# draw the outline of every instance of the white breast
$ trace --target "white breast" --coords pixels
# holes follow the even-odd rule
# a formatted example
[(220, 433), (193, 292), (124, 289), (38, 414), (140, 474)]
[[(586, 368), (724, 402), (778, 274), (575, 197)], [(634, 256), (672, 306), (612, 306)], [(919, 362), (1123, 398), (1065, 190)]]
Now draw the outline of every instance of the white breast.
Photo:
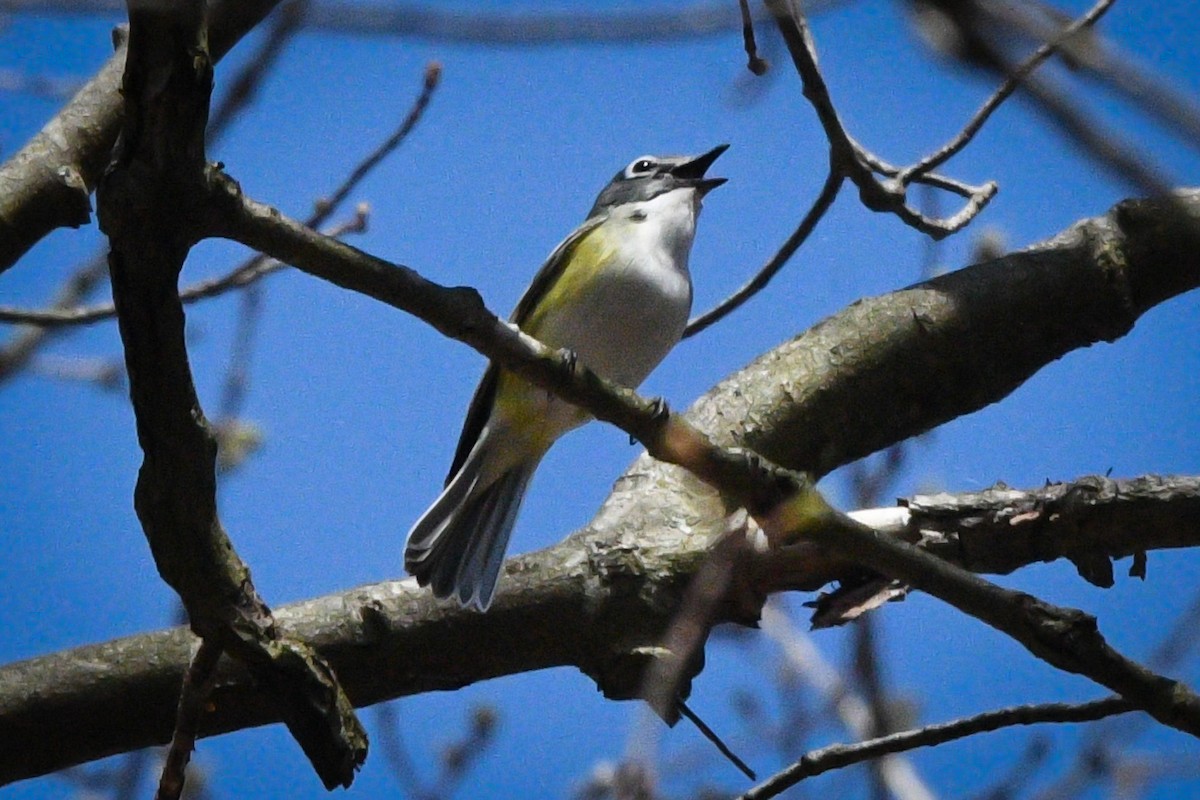
[(605, 226), (616, 251), (606, 279), (598, 282), (588, 291), (587, 312), (561, 321), (553, 337), (576, 352), (581, 361), (608, 379), (635, 389), (680, 340), (690, 312), (693, 293), (687, 266), (695, 230), (697, 202), (693, 188), (674, 190), (644, 202), (627, 204), (614, 209)]

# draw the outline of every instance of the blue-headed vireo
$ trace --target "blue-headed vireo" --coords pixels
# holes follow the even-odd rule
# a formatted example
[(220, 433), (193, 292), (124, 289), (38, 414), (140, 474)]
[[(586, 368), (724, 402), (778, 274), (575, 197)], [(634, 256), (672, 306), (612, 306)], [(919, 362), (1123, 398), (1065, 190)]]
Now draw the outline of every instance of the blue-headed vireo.
[[(702, 155), (685, 157), (641, 156), (615, 175), (597, 198), (586, 220), (555, 248), (519, 302), (510, 320), (549, 347), (571, 349), (582, 363), (606, 379), (628, 387), (637, 387), (681, 338), (690, 312), (692, 297), (688, 261), (703, 196), (726, 179), (704, 177), (709, 166), (729, 147), (723, 144)], [(541, 458), (556, 439), (589, 419), (584, 411), (491, 364), (476, 389), (443, 492), (409, 531), (404, 566), (439, 597), (455, 596), (460, 604), (486, 610), (492, 600), (507, 544), (527, 485)]]

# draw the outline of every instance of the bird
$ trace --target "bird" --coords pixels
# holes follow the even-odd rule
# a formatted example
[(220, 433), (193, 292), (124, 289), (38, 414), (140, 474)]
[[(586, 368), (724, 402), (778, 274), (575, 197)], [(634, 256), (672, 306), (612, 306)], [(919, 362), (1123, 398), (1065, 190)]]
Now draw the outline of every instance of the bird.
[[(691, 309), (692, 287), (688, 263), (703, 197), (728, 179), (706, 177), (707, 170), (729, 145), (723, 144), (697, 156), (640, 156), (618, 172), (599, 194), (585, 220), (552, 251), (517, 304), (510, 321), (549, 347), (570, 350), (577, 361), (611, 382), (635, 389), (682, 338)], [(404, 567), (439, 598), (454, 597), (462, 607), (486, 611), (492, 602), (504, 556), (528, 484), (544, 454), (559, 437), (591, 419), (583, 410), (490, 363), (473, 395), (443, 491), (411, 528), (405, 548)]]

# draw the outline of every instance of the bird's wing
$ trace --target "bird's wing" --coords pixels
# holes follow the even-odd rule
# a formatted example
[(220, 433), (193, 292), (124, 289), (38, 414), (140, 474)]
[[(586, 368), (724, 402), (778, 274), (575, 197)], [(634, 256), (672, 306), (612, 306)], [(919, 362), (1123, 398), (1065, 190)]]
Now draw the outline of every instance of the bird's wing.
[[(509, 320), (522, 329), (547, 291), (561, 274), (578, 244), (607, 218), (607, 214), (598, 214), (590, 218), (577, 228), (552, 251), (517, 304)], [(462, 467), (490, 416), (499, 380), (499, 370), (494, 363), (490, 362), (473, 395), (450, 469), (446, 479), (447, 485)]]

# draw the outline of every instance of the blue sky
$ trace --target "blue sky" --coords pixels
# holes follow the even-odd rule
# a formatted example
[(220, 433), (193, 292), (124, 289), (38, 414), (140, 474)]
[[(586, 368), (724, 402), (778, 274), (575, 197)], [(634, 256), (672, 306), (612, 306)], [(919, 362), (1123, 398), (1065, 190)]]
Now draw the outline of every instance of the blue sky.
[[(409, 266), (442, 283), (475, 285), (493, 309), (506, 315), (548, 251), (580, 221), (610, 174), (643, 152), (698, 152), (731, 142), (714, 172), (731, 179), (707, 201), (692, 259), (697, 311), (711, 305), (748, 278), (790, 232), (824, 180), (825, 143), (783, 51), (764, 30), (761, 44), (777, 69), (752, 87), (737, 34), (659, 45), (490, 48), (391, 38), (301, 33), (262, 87), (262, 98), (211, 151), (253, 196), (302, 217), (407, 113), (427, 61), (443, 63), (443, 82), (417, 131), (352, 196), (371, 204), (370, 230), (353, 244)], [(483, 358), (409, 317), (295, 272), (267, 279), (245, 414), (263, 428), (264, 449), (222, 486), (221, 514), (265, 598), (275, 605), (400, 576), (402, 537), (439, 488)], [(129, 405), (122, 394), (30, 373), (0, 389), (0, 660), (5, 662), (164, 626), (172, 615), (172, 594), (158, 579), (130, 504), (139, 455)], [(1047, 367), (1005, 401), (943, 427), (918, 443), (891, 494), (1037, 484), (1094, 473), (1200, 473), (1200, 301), (1194, 293), (1152, 310), (1122, 341), (1088, 348)], [(916, 281), (927, 242), (893, 218), (867, 212), (847, 190), (813, 237), (765, 292), (719, 326), (681, 345), (643, 387), (680, 408), (752, 358), (850, 302)], [(403, 734), (421, 765), (461, 732), (470, 703), (494, 703), (502, 715), (498, 742), (468, 776), (464, 797), (563, 796), (600, 759), (620, 758), (644, 713), (635, 705), (605, 702), (583, 675), (563, 670), (497, 680), (456, 693), (407, 699), (397, 706)], [(858, 140), (894, 163), (914, 159), (952, 135), (990, 91), (989, 82), (951, 72), (915, 44), (895, 3), (857, 2), (816, 17), (814, 27), (823, 68), (841, 114)], [(1057, 674), (997, 634), (928, 598), (916, 596), (879, 613), (889, 683), (932, 722), (1013, 702), (1091, 698), (1101, 692), (1084, 680)], [(942, 244), (937, 261), (947, 269), (964, 265), (974, 233), (996, 228), (1014, 249), (1041, 240), (1133, 193), (1043, 125), (1029, 105), (1017, 98), (945, 170), (969, 182), (999, 181), (1001, 194), (967, 232)], [(1137, 659), (1151, 651), (1191, 596), (1200, 564), (1193, 553), (1151, 553), (1146, 583), (1122, 577), (1106, 592), (1082, 583), (1070, 565), (1040, 565), (1003, 581), (1096, 614), (1113, 643)], [(546, 546), (587, 521), (636, 451), (620, 431), (593, 424), (558, 443), (532, 484), (512, 545), (515, 552)], [(281, 727), (202, 741), (197, 758), (219, 796), (323, 797), (321, 787)], [(1183, 92), (1200, 93), (1195, 10), (1180, 0), (1155, 4), (1117, 2), (1102, 27), (1123, 49)], [(108, 56), (110, 20), (17, 16), (0, 29), (0, 68), (65, 78), (87, 76)], [(729, 713), (730, 688), (767, 692), (779, 653), (759, 636), (744, 644), (715, 644), (692, 702), (762, 772), (779, 760)], [(920, 774), (944, 797), (978, 792), (1021, 757), (1027, 733), (1006, 733), (914, 756)], [(43, 306), (75, 265), (102, 245), (94, 226), (53, 234), (0, 279), (0, 304)], [(1154, 157), (1179, 185), (1196, 184), (1200, 157), (1124, 103), (1082, 81), (1071, 95)], [(227, 296), (192, 307), (188, 317), (194, 374), (205, 409), (216, 411), (239, 301)], [(660, 731), (664, 753), (701, 760), (700, 766), (664, 773), (680, 791), (703, 778), (730, 789), (742, 786), (732, 769), (708, 755), (693, 730)], [(60, 101), (11, 92), (0, 95), (0, 155), (9, 156), (54, 113)], [(115, 324), (73, 331), (42, 352), (57, 358), (120, 356)], [(223, 272), (243, 255), (233, 244), (206, 243), (192, 252), (184, 282)], [(397, 791), (377, 748), (348, 795), (370, 798)], [(1138, 753), (1198, 756), (1194, 740), (1159, 730), (1131, 744)], [(64, 797), (71, 787), (51, 777), (0, 789), (5, 798)], [(217, 67), (217, 94), (258, 40), (252, 37)], [(848, 638), (838, 631), (816, 637), (829, 659), (843, 663)], [(1200, 792), (1200, 778), (1164, 784), (1158, 798)], [(847, 736), (827, 725), (806, 742), (815, 747)], [(859, 792), (861, 783), (842, 776), (817, 785)], [(1055, 742), (1070, 742), (1077, 729), (1046, 730)], [(834, 475), (824, 486), (844, 503), (843, 483)], [(1173, 674), (1195, 681), (1191, 662)], [(801, 596), (786, 601), (799, 618)]]

